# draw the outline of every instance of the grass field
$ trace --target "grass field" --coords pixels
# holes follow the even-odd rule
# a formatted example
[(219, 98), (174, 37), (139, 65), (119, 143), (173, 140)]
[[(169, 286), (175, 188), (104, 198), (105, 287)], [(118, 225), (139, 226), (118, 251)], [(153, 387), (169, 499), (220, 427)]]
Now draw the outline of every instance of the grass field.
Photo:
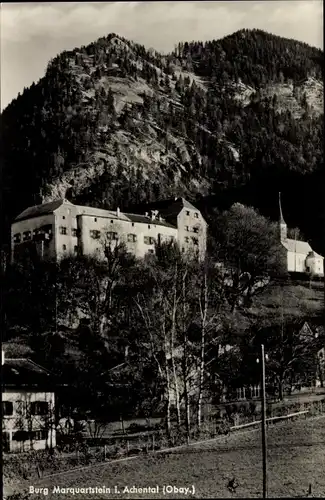
[[(172, 498), (185, 498), (184, 494), (171, 493), (164, 496), (162, 492), (163, 485), (195, 488), (195, 492), (188, 495), (196, 498), (237, 497), (262, 497), (261, 439), (260, 430), (237, 433), (209, 442), (145, 457), (141, 457), (128, 461), (102, 465), (45, 478), (32, 484), (36, 487), (49, 487), (48, 498), (90, 498), (95, 499), (112, 498), (162, 498), (166, 496)], [(268, 429), (268, 468), (269, 476), (268, 493), (269, 497), (289, 497), (306, 496), (310, 482), (313, 495), (325, 498), (325, 418), (317, 417), (311, 419), (280, 423)], [(107, 487), (111, 489), (111, 493), (87, 494), (51, 493), (54, 486), (65, 488)], [(159, 486), (159, 493), (123, 493), (124, 487), (139, 487)], [(227, 489), (228, 481), (235, 476), (239, 484), (234, 494)], [(33, 499), (44, 498), (43, 494), (32, 494)], [(115, 484), (121, 494), (113, 493)]]

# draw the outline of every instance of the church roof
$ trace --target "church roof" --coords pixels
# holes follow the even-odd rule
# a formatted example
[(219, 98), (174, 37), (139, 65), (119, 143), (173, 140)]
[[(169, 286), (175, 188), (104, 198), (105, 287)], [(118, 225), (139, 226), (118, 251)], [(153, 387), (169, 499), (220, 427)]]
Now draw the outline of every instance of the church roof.
[(312, 249), (308, 242), (306, 242), (298, 240), (290, 239), (288, 238), (282, 242), (284, 246), (287, 250), (291, 252), (304, 254), (307, 255), (310, 251), (311, 253)]
[(290, 252), (303, 254), (310, 257), (318, 258), (322, 258), (322, 256), (313, 251), (309, 243), (303, 241), (291, 239), (287, 239), (282, 241), (283, 246)]

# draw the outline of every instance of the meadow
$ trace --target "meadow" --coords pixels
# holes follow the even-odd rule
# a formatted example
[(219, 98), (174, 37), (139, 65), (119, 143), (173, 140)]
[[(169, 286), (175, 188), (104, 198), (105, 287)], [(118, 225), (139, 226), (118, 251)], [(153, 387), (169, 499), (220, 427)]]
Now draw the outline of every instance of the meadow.
[[(241, 498), (245, 497), (256, 498), (262, 497), (262, 466), (261, 435), (260, 430), (239, 432), (188, 447), (177, 448), (172, 451), (137, 457), (131, 460), (103, 464), (52, 476), (33, 482), (33, 486), (49, 488), (48, 499), (61, 496), (65, 499), (87, 497), (95, 499), (114, 498), (126, 499), (153, 498), (183, 498), (190, 496), (194, 498)], [(306, 497), (311, 483), (313, 496), (325, 498), (325, 423), (324, 416), (305, 419), (300, 419), (293, 422), (282, 422), (268, 428), (268, 497)], [(53, 492), (53, 487), (68, 488), (87, 488), (96, 486), (110, 488), (110, 493), (86, 494), (72, 494), (63, 489), (61, 495)], [(170, 489), (170, 493), (163, 495), (163, 487), (167, 485), (178, 488), (190, 488), (189, 494)], [(129, 492), (126, 488), (156, 488), (157, 492)], [(228, 488), (228, 482), (234, 477), (239, 485), (232, 493)], [(33, 494), (34, 499), (45, 497), (42, 495)], [(30, 486), (26, 482), (25, 492)]]

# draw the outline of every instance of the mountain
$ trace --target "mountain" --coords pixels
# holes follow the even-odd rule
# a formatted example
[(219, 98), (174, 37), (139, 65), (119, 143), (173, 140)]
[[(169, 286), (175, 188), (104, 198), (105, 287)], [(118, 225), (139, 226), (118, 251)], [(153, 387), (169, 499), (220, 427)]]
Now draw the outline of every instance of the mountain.
[(272, 218), (278, 217), (278, 191), (282, 192), (284, 212), (289, 225), (298, 226), (319, 252), (325, 251), (323, 193), (324, 180), (323, 147), (323, 52), (298, 41), (281, 38), (258, 30), (242, 30), (220, 40), (205, 42), (180, 43), (173, 53), (165, 55), (131, 42), (115, 34), (108, 35), (87, 46), (64, 52), (49, 62), (45, 76), (22, 93), (2, 112), (2, 178), (3, 230), (6, 238), (11, 220), (27, 206), (65, 196), (75, 203), (126, 210), (135, 204), (172, 196), (184, 196), (196, 203), (211, 219), (214, 207), (224, 209), (236, 200), (251, 205)]

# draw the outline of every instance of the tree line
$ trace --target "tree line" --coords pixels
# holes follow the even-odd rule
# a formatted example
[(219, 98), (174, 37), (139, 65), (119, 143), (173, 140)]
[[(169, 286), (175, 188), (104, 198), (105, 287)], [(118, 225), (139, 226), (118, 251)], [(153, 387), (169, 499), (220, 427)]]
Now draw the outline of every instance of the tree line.
[(68, 383), (68, 389), (61, 394), (61, 403), (67, 412), (98, 420), (118, 419), (120, 415), (163, 416), (168, 434), (174, 424), (189, 433), (193, 426), (200, 430), (204, 415), (204, 405), (208, 401), (218, 404), (225, 394), (230, 399), (238, 388), (259, 384), (259, 371), (256, 362), (259, 338), (264, 334), (270, 361), (268, 372), (269, 391), (282, 398), (285, 390), (312, 381), (317, 369), (317, 344), (312, 336), (300, 336), (303, 314), (297, 319), (287, 318), (281, 324), (278, 313), (272, 320), (251, 319), (249, 313), (255, 297), (275, 280), (286, 277), (276, 226), (252, 209), (236, 204), (229, 211), (218, 216), (216, 240), (210, 242), (206, 258), (201, 263), (194, 255), (185, 257), (176, 243), (157, 245), (155, 254), (138, 260), (118, 241), (113, 247), (103, 240), (104, 259), (99, 260), (89, 257), (67, 258), (57, 263), (39, 262), (26, 255), (26, 260), (9, 266), (6, 271), (4, 305), (6, 313), (5, 338), (9, 343), (24, 342), (33, 350), (33, 359), (53, 371), (59, 383)]

